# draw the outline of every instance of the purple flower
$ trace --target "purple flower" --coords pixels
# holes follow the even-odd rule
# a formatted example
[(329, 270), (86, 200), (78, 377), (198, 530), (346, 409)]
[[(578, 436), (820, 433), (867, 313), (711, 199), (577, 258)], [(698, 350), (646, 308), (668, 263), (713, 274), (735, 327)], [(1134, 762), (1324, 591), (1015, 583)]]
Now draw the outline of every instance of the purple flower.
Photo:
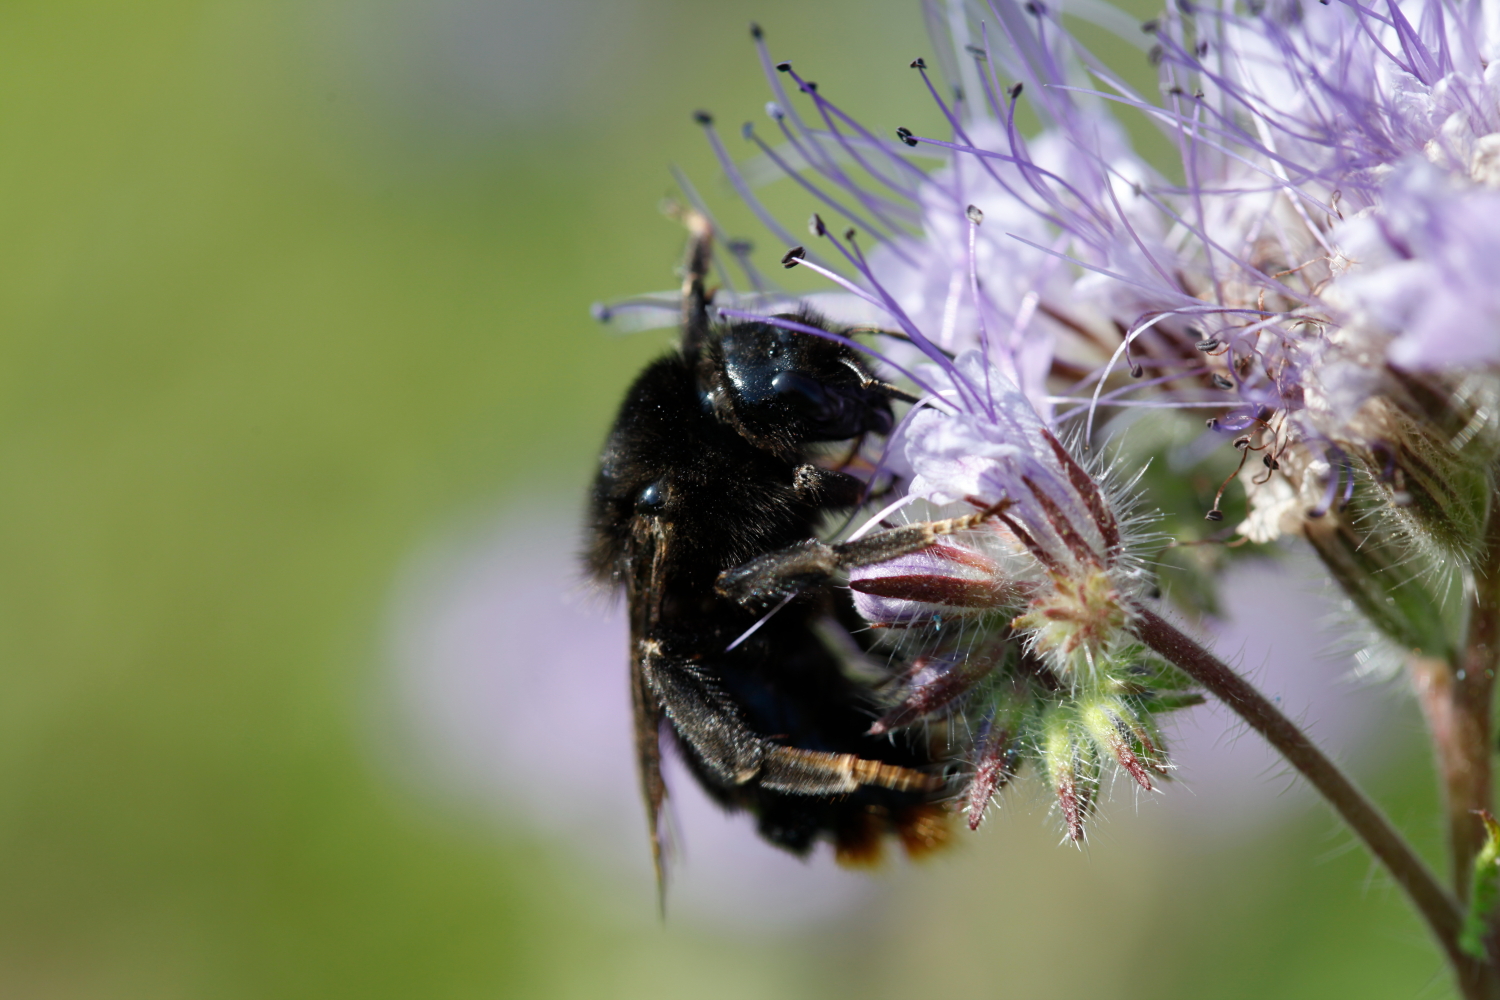
[(1402, 163), (1383, 186), (1380, 210), (1353, 218), (1338, 229), (1342, 252), (1355, 263), (1334, 287), (1345, 310), (1357, 325), (1391, 336), (1388, 358), (1406, 369), (1444, 370), (1500, 362), (1500, 190), (1472, 185), (1420, 159)]
[[(1245, 482), (1257, 512), (1245, 532), (1265, 540), (1348, 503), (1358, 470), (1391, 483), (1389, 456), (1403, 451), (1387, 420), (1370, 414), (1371, 400), (1406, 398), (1386, 365), (1432, 372), (1445, 394), (1459, 365), (1500, 362), (1494, 288), (1500, 288), (1491, 186), (1500, 182), (1500, 79), (1488, 68), (1500, 50), (1500, 4), (1418, 0), (1382, 5), (1300, 3), (1181, 5), (1140, 27), (1106, 7), (1088, 13), (1159, 67), (1160, 94), (1140, 95), (1084, 48), (1045, 4), (991, 0), (954, 9), (936, 66), (911, 63), (948, 125), (942, 134), (877, 135), (786, 62), (776, 65), (756, 30), (771, 93), (772, 140), (745, 126), (765, 165), (784, 169), (840, 227), (815, 218), (816, 244), (804, 260), (844, 289), (842, 301), (820, 302), (835, 317), (892, 328), (907, 338), (885, 352), (898, 363), (976, 348), (1025, 394), (1048, 427), (1084, 418), (1087, 437), (1098, 414), (1133, 407), (1216, 413), (1213, 430), (1265, 455), (1267, 472)], [(1134, 151), (1114, 113), (1122, 108), (1143, 114), (1160, 127), (1177, 154), (1180, 181), (1163, 178)], [(796, 242), (767, 209), (709, 124), (710, 136), (733, 183), (779, 239)], [(1023, 102), (1042, 125), (1027, 137), (1016, 122)]]
[[(1236, 530), (1256, 542), (1302, 534), (1378, 629), (1407, 647), (1437, 648), (1447, 579), (1468, 569), (1486, 518), (1500, 436), (1500, 77), (1500, 1), (1180, 3), (1142, 26), (1102, 4), (1078, 9), (1158, 68), (1159, 93), (1139, 94), (1068, 32), (1060, 15), (1038, 0), (953, 4), (933, 64), (911, 63), (946, 125), (940, 132), (877, 134), (756, 39), (772, 95), (767, 132), (745, 126), (760, 165), (782, 171), (814, 201), (813, 242), (782, 261), (818, 271), (835, 289), (818, 303), (833, 319), (892, 332), (881, 353), (925, 395), (898, 437), (912, 493), (935, 515), (995, 509), (987, 526), (922, 553), (859, 571), (851, 583), (866, 619), (895, 633), (914, 668), (880, 726), (943, 718), (971, 734), (970, 818), (1027, 758), (1052, 781), (1070, 836), (1078, 837), (1107, 759), (1145, 788), (1165, 764), (1151, 717), (1192, 697), (1130, 638), (1131, 607), (1146, 589), (1121, 491), (1061, 442), (1090, 444), (1098, 418), (1132, 409), (1207, 416), (1207, 442), (1237, 448), (1250, 514)], [(755, 174), (734, 162), (707, 115), (700, 117), (732, 183), (780, 243), (799, 241), (756, 197)], [(1117, 111), (1157, 124), (1177, 159), (1166, 177), (1132, 146)], [(765, 315), (778, 292), (746, 265), (747, 290), (726, 286), (724, 316)], [(1017, 113), (1023, 102), (1040, 128), (1024, 135)]]
[(1067, 835), (1080, 840), (1107, 759), (1146, 791), (1169, 769), (1151, 714), (1193, 701), (1182, 678), (1147, 657), (1128, 631), (1132, 601), (1141, 598), (1147, 578), (1132, 553), (1139, 535), (1135, 519), (1119, 517), (1122, 490), (1103, 483), (1070, 453), (1015, 385), (974, 350), (949, 365), (922, 373), (935, 398), (909, 420), (903, 440), (914, 473), (909, 491), (937, 514), (949, 507), (993, 511), (993, 519), (953, 540), (852, 574), (857, 606), (869, 621), (893, 628), (912, 665), (889, 709), (871, 730), (877, 733), (941, 718), (972, 734), (972, 775), (964, 798), (972, 827), (978, 825), (992, 796), (1032, 759), (1054, 787)]

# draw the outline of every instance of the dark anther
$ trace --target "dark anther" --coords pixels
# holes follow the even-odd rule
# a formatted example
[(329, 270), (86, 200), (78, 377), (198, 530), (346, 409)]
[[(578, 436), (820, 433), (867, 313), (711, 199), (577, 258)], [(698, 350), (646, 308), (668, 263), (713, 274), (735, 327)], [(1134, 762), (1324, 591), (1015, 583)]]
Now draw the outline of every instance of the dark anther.
[(914, 147), (918, 145), (918, 141), (910, 130), (901, 126), (896, 131), (898, 138), (909, 146)]
[(1279, 462), (1269, 454), (1263, 455), (1263, 463), (1265, 467), (1274, 471), (1275, 470), (1279, 469)]
[(1185, 15), (1192, 16), (1196, 11), (1195, 5), (1189, 0), (1178, 0), (1176, 5), (1180, 13)]
[(1207, 337), (1196, 342), (1194, 347), (1201, 352), (1207, 353), (1215, 350), (1220, 346), (1220, 342), (1214, 337)]
[(1193, 94), (1194, 98), (1198, 100), (1202, 100), (1205, 96), (1204, 91), (1200, 89), (1196, 89)]
[(747, 256), (753, 252), (753, 244), (748, 240), (740, 238), (733, 238), (728, 241), (726, 245), (730, 253), (736, 256)]
[(1140, 378), (1144, 375), (1144, 370), (1142, 366), (1138, 364), (1133, 364), (1130, 368), (1130, 373), (1132, 378)]
[(1249, 447), (1251, 443), (1251, 439), (1249, 435), (1242, 435), (1233, 441), (1233, 447), (1239, 450), (1243, 450)]
[(698, 110), (693, 113), (693, 120), (698, 124), (704, 126), (710, 126), (713, 122), (713, 117), (709, 112), (702, 110)]
[(1169, 96), (1185, 96), (1186, 92), (1179, 86), (1174, 86), (1167, 91)]
[(749, 25), (751, 36), (754, 40), (759, 40), (763, 38), (763, 32), (760, 26), (754, 22)]
[(591, 305), (590, 312), (593, 319), (601, 323), (610, 321), (612, 315), (612, 311), (609, 306), (601, 302), (596, 302)]
[(1154, 34), (1158, 31), (1160, 26), (1158, 20), (1153, 19), (1145, 21), (1141, 25), (1141, 32), (1147, 34)]
[(925, 59), (919, 57), (910, 63), (910, 68), (921, 70), (925, 70), (926, 66)]
[(796, 246), (789, 250), (781, 259), (782, 265), (788, 269), (796, 266), (805, 256), (806, 252), (804, 247), (800, 246)]
[(747, 122), (741, 127), (742, 137), (743, 138), (748, 141), (752, 139), (754, 135), (754, 128), (753, 123)]
[(965, 48), (970, 54), (980, 58), (986, 58), (986, 51), (981, 47), (970, 44), (966, 44)]
[(1148, 62), (1153, 66), (1158, 66), (1163, 60), (1165, 56), (1165, 49), (1159, 44), (1152, 47), (1148, 53)]
[(1212, 385), (1216, 388), (1222, 390), (1228, 390), (1234, 388), (1234, 383), (1223, 375), (1218, 373), (1214, 373), (1211, 378)]
[(955, 102), (963, 102), (965, 98), (962, 87), (955, 85), (953, 88), (953, 95)]
[(1022, 82), (1018, 82), (1009, 89), (1009, 94), (1012, 100), (1016, 100), (1023, 93), (1024, 87)]
[(1029, 0), (1024, 6), (1025, 11), (1034, 16), (1041, 16), (1045, 11), (1045, 6), (1037, 0)]
[(776, 68), (779, 72), (786, 73), (790, 71), (792, 64), (788, 61), (784, 61), (777, 64)]
[(814, 235), (820, 237), (825, 236), (827, 232), (825, 224), (818, 213), (813, 213), (808, 223), (810, 232)]
[(1205, 424), (1208, 430), (1217, 430), (1219, 426), (1219, 418), (1216, 417), (1206, 418)]
[(1224, 517), (1223, 513), (1219, 509), (1215, 508), (1205, 514), (1205, 519), (1212, 522), (1219, 522), (1223, 521)]
[(850, 227), (843, 234), (845, 239), (850, 242), (854, 241), (857, 235), (857, 231), (854, 227)]
[(1198, 43), (1198, 44), (1195, 48), (1196, 55), (1201, 58), (1207, 55), (1209, 48), (1209, 44), (1206, 40)]
[(815, 81), (807, 80), (801, 86), (801, 91), (807, 93), (812, 93), (816, 91), (817, 87), (817, 83)]
[(969, 221), (976, 225), (981, 224), (984, 217), (983, 212), (976, 206), (972, 204), (967, 206), (965, 213)]

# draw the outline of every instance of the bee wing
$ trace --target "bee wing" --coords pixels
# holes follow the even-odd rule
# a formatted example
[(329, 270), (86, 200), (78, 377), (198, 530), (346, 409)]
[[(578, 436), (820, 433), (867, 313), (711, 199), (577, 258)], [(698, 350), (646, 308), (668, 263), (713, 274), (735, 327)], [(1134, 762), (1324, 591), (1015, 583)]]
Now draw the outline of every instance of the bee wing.
[(645, 653), (643, 638), (635, 635), (632, 642), (631, 678), (630, 682), (633, 710), (635, 747), (641, 788), (646, 809), (653, 861), (659, 890), (665, 892), (665, 859), (663, 821), (663, 809), (666, 796), (666, 787), (661, 771), (661, 727), (664, 714), (661, 706), (648, 684), (644, 670)]
[(654, 643), (650, 638), (660, 619), (661, 589), (671, 534), (660, 521), (640, 519), (635, 525), (637, 548), (628, 584), (631, 628), (630, 685), (633, 709), (634, 735), (638, 770), (648, 823), (648, 830), (661, 904), (665, 905), (665, 881), (666, 841), (663, 819), (666, 787), (661, 770), (661, 733), (665, 712), (648, 679), (646, 662)]

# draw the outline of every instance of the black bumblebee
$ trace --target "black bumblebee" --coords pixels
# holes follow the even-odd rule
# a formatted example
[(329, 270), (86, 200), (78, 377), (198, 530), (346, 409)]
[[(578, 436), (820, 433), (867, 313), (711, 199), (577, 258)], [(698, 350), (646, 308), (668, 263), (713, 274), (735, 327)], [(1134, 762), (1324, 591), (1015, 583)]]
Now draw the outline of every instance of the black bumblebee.
[[(885, 834), (896, 834), (912, 854), (941, 845), (947, 834), (945, 808), (936, 800), (944, 784), (928, 747), (869, 735), (873, 703), (870, 685), (852, 680), (824, 625), (835, 624), (864, 647), (866, 635), (847, 590), (831, 585), (836, 571), (929, 546), (938, 534), (969, 527), (984, 515), (880, 531), (858, 542), (829, 545), (815, 535), (829, 513), (859, 504), (865, 484), (854, 476), (815, 464), (815, 445), (889, 433), (893, 424), (891, 400), (913, 398), (875, 379), (855, 350), (833, 341), (759, 322), (714, 324), (705, 287), (711, 240), (706, 220), (691, 214), (680, 348), (646, 367), (626, 394), (602, 455), (590, 502), (588, 566), (598, 579), (624, 588), (628, 598), (636, 749), (658, 874), (662, 864), (660, 816), (665, 790), (659, 767), (664, 728), (706, 791), (725, 808), (753, 812), (765, 840), (802, 856), (821, 838), (832, 839), (841, 861), (856, 862), (877, 858)], [(801, 312), (791, 319), (826, 330), (819, 317)]]

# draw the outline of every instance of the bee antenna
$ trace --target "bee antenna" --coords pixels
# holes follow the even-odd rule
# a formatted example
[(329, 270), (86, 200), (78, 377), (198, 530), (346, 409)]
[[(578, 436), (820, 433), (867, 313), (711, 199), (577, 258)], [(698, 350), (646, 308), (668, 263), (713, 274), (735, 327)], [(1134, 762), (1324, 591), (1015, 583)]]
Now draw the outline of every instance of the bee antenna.
[(708, 309), (712, 296), (706, 291), (705, 280), (711, 266), (713, 232), (711, 223), (705, 215), (695, 209), (686, 209), (681, 215), (690, 235), (684, 266), (682, 293), (682, 321), (683, 331), (682, 346), (685, 353), (695, 353), (708, 336), (711, 323)]
[[(914, 343), (909, 335), (903, 331), (871, 326), (858, 326), (848, 329), (849, 335), (868, 334), (884, 336), (910, 343)], [(950, 360), (955, 360), (957, 355), (935, 344), (933, 346)]]

